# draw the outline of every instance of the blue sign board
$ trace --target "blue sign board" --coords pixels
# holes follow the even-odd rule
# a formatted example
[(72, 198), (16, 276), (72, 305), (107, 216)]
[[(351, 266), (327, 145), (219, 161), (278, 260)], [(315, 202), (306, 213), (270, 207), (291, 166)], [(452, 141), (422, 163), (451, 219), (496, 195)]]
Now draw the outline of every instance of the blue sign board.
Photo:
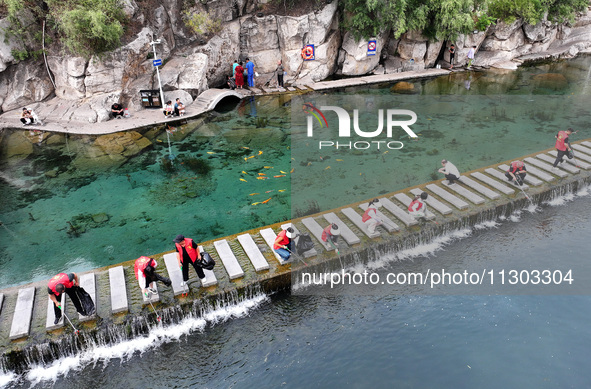
[(153, 60), (153, 65), (154, 67), (159, 66), (163, 65), (162, 64), (162, 59), (157, 59)]
[(368, 56), (372, 56), (376, 55), (377, 44), (376, 40), (369, 40), (368, 43), (368, 49), (367, 54)]

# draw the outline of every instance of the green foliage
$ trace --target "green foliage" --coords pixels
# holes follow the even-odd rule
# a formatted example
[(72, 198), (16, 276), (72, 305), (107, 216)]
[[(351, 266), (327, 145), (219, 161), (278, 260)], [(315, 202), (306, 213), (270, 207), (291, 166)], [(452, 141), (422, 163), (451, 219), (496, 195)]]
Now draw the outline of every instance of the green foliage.
[(186, 27), (190, 29), (194, 33), (199, 35), (208, 36), (214, 35), (218, 33), (222, 30), (222, 26), (220, 18), (213, 19), (209, 13), (205, 12), (191, 12), (190, 10), (186, 10), (183, 14), (183, 18), (185, 22)]
[(11, 55), (13, 56), (15, 60), (20, 61), (26, 60), (29, 56), (30, 55), (28, 51), (26, 49), (24, 50), (12, 49), (11, 51)]
[(492, 25), (496, 24), (496, 18), (495, 18), (485, 14), (477, 16), (477, 19), (475, 23), (475, 29), (479, 30), (480, 31), (485, 31), (492, 23)]
[(63, 36), (63, 42), (68, 49), (77, 54), (86, 56), (114, 49), (120, 44), (120, 40), (124, 32), (123, 25), (125, 17), (118, 0), (71, 0), (67, 2), (60, 0), (49, 0), (48, 4)]
[(509, 23), (513, 22), (516, 18), (523, 18), (527, 23), (535, 25), (543, 16), (544, 12), (544, 8), (541, 0), (491, 0), (489, 7), (489, 14), (494, 17)]

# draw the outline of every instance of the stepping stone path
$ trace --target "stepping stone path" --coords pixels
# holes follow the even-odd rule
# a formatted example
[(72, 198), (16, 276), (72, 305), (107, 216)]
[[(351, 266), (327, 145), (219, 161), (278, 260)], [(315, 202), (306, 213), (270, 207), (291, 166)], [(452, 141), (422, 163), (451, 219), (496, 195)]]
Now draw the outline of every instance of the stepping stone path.
[[(46, 330), (49, 331), (59, 328), (63, 327), (65, 318), (63, 314), (57, 324), (54, 324), (55, 319), (54, 302), (48, 297), (46, 325)], [(60, 301), (63, 310), (67, 309), (66, 304), (65, 293), (62, 294)]]
[[(426, 203), (431, 207), (436, 210), (443, 215), (450, 214), (452, 213), (452, 209), (443, 203), (432, 196), (431, 196), (427, 199)], [(416, 188), (409, 191), (414, 195), (419, 195), (425, 190), (423, 190)]]
[(124, 312), (128, 312), (128, 305), (126, 285), (124, 271), (122, 265), (117, 267), (111, 268), (109, 270), (110, 295), (111, 297), (111, 310), (113, 314)]
[(183, 281), (181, 269), (178, 264), (177, 252), (165, 254), (163, 257), (168, 274), (168, 276), (172, 282), (171, 286), (173, 289), (173, 295), (175, 296), (190, 292), (188, 286), (181, 286), (182, 281)]
[(243, 249), (249, 258), (253, 266), (257, 272), (267, 270), (269, 269), (269, 265), (263, 254), (261, 252), (250, 234), (244, 234), (237, 237)]
[(368, 228), (362, 220), (362, 216), (353, 210), (353, 209), (349, 207), (341, 210), (341, 212), (355, 224), (355, 226), (365, 233), (368, 237), (372, 238), (376, 238), (380, 236), (380, 234), (377, 230), (372, 233), (369, 232)]
[[(571, 173), (575, 174), (580, 172), (580, 169), (568, 163), (558, 163), (558, 167)], [(542, 161), (549, 162), (550, 164), (554, 164), (555, 158), (545, 154), (539, 154), (535, 157)], [(563, 159), (566, 161), (572, 161), (567, 158)]]
[[(509, 169), (509, 165), (501, 165), (497, 167), (504, 172), (498, 171), (491, 168), (485, 170), (487, 173), (492, 175), (495, 177), (505, 181), (507, 183), (516, 187), (519, 187), (516, 183), (508, 181), (504, 173)], [(528, 173), (524, 180), (525, 182), (535, 186), (539, 186), (543, 184), (543, 181), (542, 181), (530, 174), (532, 169), (528, 166), (526, 166)], [(525, 189), (525, 184), (524, 187)]]
[[(402, 203), (408, 210), (408, 208), (411, 203), (413, 199), (403, 193), (398, 193), (393, 196)], [(430, 220), (435, 218), (435, 215), (431, 212), (429, 211), (428, 206), (428, 199), (429, 201), (428, 197), (426, 201), (427, 206), (427, 210), (425, 214), (425, 217)]]
[(215, 241), (214, 246), (229, 276), (230, 280), (242, 277), (245, 275), (237, 259), (234, 255), (226, 239), (222, 239), (224, 240)]
[[(80, 285), (90, 296), (92, 300), (95, 304), (95, 307), (98, 312), (96, 293), (96, 281), (94, 273), (85, 273), (87, 274), (80, 275), (79, 278)], [(92, 320), (96, 318), (96, 311), (95, 314), (90, 316), (84, 316), (79, 314), (79, 321), (85, 321)]]
[(327, 251), (331, 251), (335, 249), (327, 242), (325, 242), (321, 239), (323, 228), (311, 217), (302, 219), (302, 223), (311, 233), (321, 244)]
[(476, 172), (471, 174), (471, 176), (485, 183), (490, 186), (491, 186), (507, 195), (512, 194), (516, 191), (515, 190), (495, 180), (484, 174), (479, 172)]
[[(390, 218), (385, 215), (379, 210), (378, 209), (376, 213), (379, 218), (380, 218), (386, 222), (380, 225), (380, 226), (384, 228), (389, 232), (393, 232), (401, 230), (400, 229), (397, 224), (393, 222)], [(359, 207), (364, 213), (367, 208), (369, 203), (363, 203), (359, 205)]]
[[(445, 200), (446, 201), (453, 205), (460, 210), (468, 208), (469, 205), (466, 202), (454, 195), (434, 184), (430, 184), (426, 186), (429, 190)], [(458, 185), (457, 183), (452, 185)]]
[(348, 226), (337, 217), (334, 213), (330, 212), (323, 215), (326, 220), (330, 223), (334, 223), (337, 224), (341, 233), (341, 237), (350, 245), (357, 244), (361, 242), (360, 238), (358, 238)]
[[(282, 225), (281, 228), (285, 230), (286, 229), (290, 227), (294, 229), (294, 233), (297, 235), (301, 235), (300, 231), (298, 230), (296, 226), (291, 223), (287, 223)], [(317, 251), (313, 248), (312, 249), (307, 251), (303, 253), (304, 257), (307, 258), (313, 257), (317, 255)], [(300, 238), (296, 238), (294, 245), (298, 246), (297, 245), (297, 239), (299, 239)]]
[(23, 337), (28, 336), (32, 317), (34, 303), (35, 291), (35, 287), (28, 287), (30, 288), (20, 289), (18, 293), (16, 305), (9, 337), (11, 339), (17, 339)]
[(396, 217), (403, 222), (406, 226), (410, 226), (418, 224), (418, 223), (414, 218), (409, 215), (407, 211), (403, 210), (387, 198), (380, 198), (380, 202), (385, 209)]

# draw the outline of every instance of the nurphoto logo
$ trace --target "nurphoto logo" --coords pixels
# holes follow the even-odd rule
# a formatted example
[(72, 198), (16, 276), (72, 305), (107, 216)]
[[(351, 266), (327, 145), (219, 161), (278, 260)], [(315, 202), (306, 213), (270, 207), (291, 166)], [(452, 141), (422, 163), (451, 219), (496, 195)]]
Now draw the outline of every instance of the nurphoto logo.
[(358, 136), (364, 138), (376, 138), (382, 135), (384, 128), (384, 120), (386, 123), (386, 138), (392, 138), (395, 129), (401, 128), (410, 138), (417, 138), (415, 132), (409, 127), (417, 121), (417, 116), (415, 112), (405, 109), (379, 109), (377, 114), (378, 116), (378, 122), (377, 129), (372, 131), (365, 131), (360, 129), (359, 120), (359, 110), (353, 109), (353, 121), (348, 111), (343, 108), (335, 106), (321, 106), (320, 109), (309, 103), (305, 103), (302, 108), (307, 115), (307, 137), (314, 137), (314, 117), (320, 128), (330, 128), (324, 112), (331, 111), (337, 114), (338, 120), (338, 140), (319, 140), (319, 149), (330, 147), (354, 149), (363, 150), (373, 148), (380, 149), (381, 146), (395, 150), (403, 148), (404, 144), (400, 141), (386, 140), (357, 141), (353, 142), (345, 138), (351, 138), (351, 123), (352, 121), (354, 133)]

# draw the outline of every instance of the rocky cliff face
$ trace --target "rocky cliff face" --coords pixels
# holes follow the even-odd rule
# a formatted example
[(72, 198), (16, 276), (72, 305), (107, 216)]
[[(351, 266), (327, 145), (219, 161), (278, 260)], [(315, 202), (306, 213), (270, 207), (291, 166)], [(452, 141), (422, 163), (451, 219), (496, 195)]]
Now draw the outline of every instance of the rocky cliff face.
[[(53, 80), (49, 76), (42, 60), (17, 62), (10, 53), (15, 44), (0, 38), (0, 105), (3, 112), (40, 102), (52, 97), (69, 101), (69, 119), (94, 122), (108, 120), (108, 106), (118, 99), (133, 110), (140, 110), (139, 89), (157, 89), (157, 81), (152, 62), (152, 40), (159, 37), (162, 43), (156, 46), (158, 57), (165, 61), (160, 71), (166, 99), (182, 98), (187, 105), (206, 89), (224, 84), (234, 60), (250, 58), (260, 76), (256, 84), (275, 83), (274, 70), (281, 59), (287, 74), (286, 81), (301, 85), (321, 80), (333, 74), (348, 76), (397, 72), (449, 65), (448, 47), (452, 43), (456, 46), (456, 66), (465, 65), (467, 51), (474, 45), (478, 47), (475, 64), (481, 66), (515, 67), (525, 56), (540, 53), (550, 56), (570, 57), (591, 47), (591, 13), (580, 15), (573, 26), (559, 25), (544, 20), (533, 27), (518, 20), (510, 24), (498, 23), (486, 31), (460, 36), (456, 42), (430, 41), (419, 32), (409, 31), (396, 40), (394, 31), (384, 31), (376, 37), (377, 51), (375, 56), (367, 56), (367, 40), (356, 41), (350, 33), (339, 29), (338, 1), (329, 2), (322, 9), (297, 17), (260, 14), (256, 12), (257, 0), (215, 0), (196, 3), (194, 11), (208, 12), (211, 17), (222, 21), (222, 30), (208, 39), (196, 35), (187, 29), (183, 20), (183, 0), (163, 0), (148, 7), (133, 0), (124, 0), (124, 10), (129, 17), (143, 26), (136, 35), (120, 48), (105, 55), (88, 59), (54, 53), (48, 54), (48, 64)], [(315, 44), (316, 61), (302, 61), (301, 51), (305, 44)], [(0, 27), (7, 25), (7, 20), (0, 20)]]

